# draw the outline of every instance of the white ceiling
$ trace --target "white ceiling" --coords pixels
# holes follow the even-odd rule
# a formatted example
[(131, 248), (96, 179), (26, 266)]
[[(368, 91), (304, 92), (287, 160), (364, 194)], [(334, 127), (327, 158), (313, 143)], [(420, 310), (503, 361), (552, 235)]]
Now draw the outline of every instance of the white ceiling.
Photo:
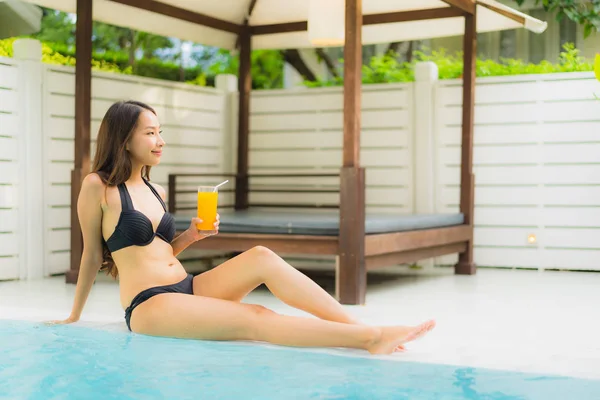
[[(201, 44), (230, 49), (235, 48), (236, 34), (183, 21), (106, 0), (93, 0), (94, 10), (93, 20), (134, 29), (196, 42)], [(363, 26), (362, 35), (364, 44), (381, 43), (460, 35), (464, 33), (464, 19), (460, 17), (421, 21), (416, 21)], [(306, 21), (308, 13), (308, 0), (258, 0), (249, 21), (251, 25), (259, 25)], [(159, 0), (167, 4), (241, 25), (247, 13), (251, 0)], [(431, 8), (448, 7), (446, 3), (440, 0), (363, 0), (363, 14), (370, 14)], [(252, 36), (252, 45), (254, 49), (298, 48), (312, 47), (306, 31)], [(477, 31), (482, 32), (519, 28), (523, 25), (482, 6), (478, 6)], [(42, 6), (76, 14), (76, 0), (24, 0)], [(493, 0), (476, 0), (480, 2), (493, 3), (519, 15), (524, 15)], [(534, 26), (543, 27), (543, 23), (526, 16)]]

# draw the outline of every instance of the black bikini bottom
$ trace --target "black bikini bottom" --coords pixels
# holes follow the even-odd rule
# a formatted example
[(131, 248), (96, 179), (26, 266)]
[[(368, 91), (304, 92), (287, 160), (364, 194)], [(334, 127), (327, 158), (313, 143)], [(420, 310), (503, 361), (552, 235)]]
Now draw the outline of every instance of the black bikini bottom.
[(176, 293), (193, 294), (193, 275), (189, 273), (186, 278), (178, 283), (169, 285), (153, 287), (145, 290), (137, 294), (125, 311), (125, 318), (128, 329), (131, 331), (130, 322), (132, 312), (136, 307), (145, 301), (156, 295), (164, 293)]

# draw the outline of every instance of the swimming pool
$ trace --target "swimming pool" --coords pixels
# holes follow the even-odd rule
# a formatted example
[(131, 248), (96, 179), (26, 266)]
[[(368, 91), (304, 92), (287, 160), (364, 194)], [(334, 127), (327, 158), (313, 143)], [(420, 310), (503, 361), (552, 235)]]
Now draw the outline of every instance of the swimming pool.
[(532, 399), (600, 399), (600, 381), (453, 366), (396, 361), (329, 354), (303, 349), (274, 347), (247, 343), (209, 342), (148, 337), (124, 332), (115, 332), (72, 326), (47, 326), (29, 322), (0, 320), (0, 399), (20, 400), (57, 399), (293, 399), (477, 399), (501, 400)]

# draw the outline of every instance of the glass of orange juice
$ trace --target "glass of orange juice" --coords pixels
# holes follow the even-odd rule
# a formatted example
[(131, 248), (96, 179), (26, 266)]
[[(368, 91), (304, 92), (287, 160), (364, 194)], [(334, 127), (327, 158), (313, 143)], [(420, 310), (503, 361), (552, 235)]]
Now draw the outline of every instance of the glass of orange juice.
[(215, 231), (214, 223), (216, 222), (217, 207), (218, 199), (218, 190), (213, 186), (199, 186), (197, 196), (197, 217), (202, 219), (202, 223), (197, 224), (197, 229), (201, 231)]

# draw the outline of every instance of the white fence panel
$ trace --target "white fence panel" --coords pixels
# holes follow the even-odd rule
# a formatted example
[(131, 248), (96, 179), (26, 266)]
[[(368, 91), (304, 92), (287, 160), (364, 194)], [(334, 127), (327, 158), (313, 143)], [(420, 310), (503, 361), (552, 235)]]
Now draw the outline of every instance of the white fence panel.
[(19, 63), (15, 60), (0, 57), (0, 280), (15, 279), (19, 277), (20, 267), (19, 206), (19, 162), (19, 111), (18, 106), (20, 102), (19, 81)]
[[(475, 261), (479, 266), (587, 270), (600, 270), (600, 246), (597, 239), (600, 226), (600, 102), (593, 95), (600, 92), (600, 85), (590, 72), (477, 79), (473, 170), (476, 177), (475, 202)], [(440, 81), (437, 90), (437, 204), (439, 212), (458, 212), (460, 175), (460, 133), (461, 81)], [(456, 260), (455, 256), (438, 258), (440, 264), (453, 264)], [(533, 243), (527, 240), (533, 234), (536, 239)]]
[[(254, 91), (251, 99), (249, 173), (338, 173), (342, 165), (343, 131), (343, 88), (317, 88), (319, 89)], [(413, 200), (412, 124), (413, 104), (412, 85), (408, 84), (363, 86), (362, 99), (360, 164), (366, 168), (366, 201), (367, 211), (381, 211), (401, 213), (412, 213), (414, 209)], [(275, 202), (313, 204), (318, 203), (339, 204), (339, 194), (288, 194), (276, 196), (268, 193), (251, 193), (250, 202)], [(270, 178), (253, 181), (253, 187), (264, 186), (274, 189), (298, 185), (308, 188), (339, 188), (339, 179), (321, 178), (295, 179), (291, 182), (288, 178), (278, 181)]]

